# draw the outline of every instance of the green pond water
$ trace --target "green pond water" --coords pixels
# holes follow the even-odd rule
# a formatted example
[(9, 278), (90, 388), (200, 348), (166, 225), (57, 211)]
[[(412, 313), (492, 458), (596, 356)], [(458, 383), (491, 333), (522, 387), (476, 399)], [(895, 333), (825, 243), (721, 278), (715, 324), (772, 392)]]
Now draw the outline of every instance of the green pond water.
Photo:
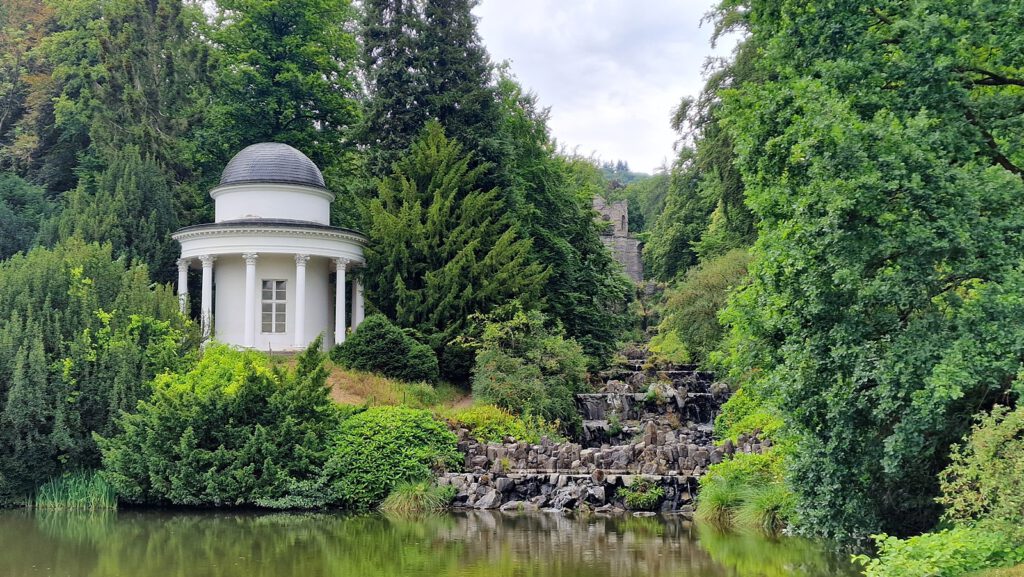
[(555, 514), (460, 513), (418, 520), (322, 514), (175, 513), (133, 511), (99, 514), (56, 512), (0, 511), (0, 576), (139, 577), (352, 577), (394, 576), (535, 577), (722, 576), (763, 577), (831, 577), (857, 574), (842, 555), (834, 554), (809, 541), (722, 534), (675, 517), (570, 518)]

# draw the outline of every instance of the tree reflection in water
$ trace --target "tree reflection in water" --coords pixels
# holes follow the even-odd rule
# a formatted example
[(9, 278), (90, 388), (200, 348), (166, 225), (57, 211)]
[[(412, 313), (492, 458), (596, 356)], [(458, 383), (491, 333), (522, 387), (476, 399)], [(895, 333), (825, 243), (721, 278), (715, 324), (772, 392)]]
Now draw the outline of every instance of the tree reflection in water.
[(607, 517), (570, 518), (555, 514), (511, 514), (476, 512), (412, 519), (390, 518), (378, 515), (211, 513), (132, 511), (113, 513), (0, 511), (0, 538), (5, 546), (0, 561), (0, 576), (61, 575), (116, 577), (262, 577), (315, 576), (490, 577), (600, 577), (657, 576), (827, 577), (856, 573), (842, 559), (811, 542), (793, 539), (770, 540), (754, 536), (723, 535), (675, 517)]

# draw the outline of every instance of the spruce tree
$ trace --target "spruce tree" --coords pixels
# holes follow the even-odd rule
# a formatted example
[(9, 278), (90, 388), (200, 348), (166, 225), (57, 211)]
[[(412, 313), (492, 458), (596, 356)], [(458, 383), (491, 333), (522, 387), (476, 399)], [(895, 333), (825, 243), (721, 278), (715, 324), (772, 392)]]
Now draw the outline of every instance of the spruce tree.
[(153, 158), (141, 156), (137, 147), (130, 146), (112, 155), (106, 169), (97, 176), (83, 179), (77, 188), (69, 194), (64, 212), (60, 216), (56, 231), (60, 239), (77, 237), (88, 242), (110, 242), (115, 253), (148, 265), (157, 280), (168, 281), (173, 278), (176, 243), (169, 235), (179, 227), (175, 218), (172, 185), (169, 177)]
[[(499, 119), (489, 57), (475, 28), (475, 18), (471, 13), (476, 0), (369, 0), (365, 3), (363, 22), (363, 67), (368, 82), (369, 96), (360, 140), (371, 150), (367, 166), (373, 176), (389, 174), (392, 163), (403, 156), (429, 119), (435, 119), (443, 126), (448, 137), (457, 140), (481, 161), (497, 163), (500, 159), (495, 137)], [(486, 177), (492, 187), (496, 183), (493, 166)]]
[(366, 283), (373, 305), (404, 327), (414, 328), (426, 337), (433, 349), (443, 351), (465, 328), (466, 318), (475, 313), (483, 313), (516, 297), (527, 303), (537, 300), (547, 271), (531, 259), (531, 245), (511, 223), (498, 189), (480, 190), (479, 179), (488, 166), (472, 164), (472, 156), (457, 141), (447, 138), (439, 122), (430, 121), (406, 158), (395, 164), (395, 173), (379, 182), (377, 197), (368, 204), (369, 235), (375, 240), (367, 249)]

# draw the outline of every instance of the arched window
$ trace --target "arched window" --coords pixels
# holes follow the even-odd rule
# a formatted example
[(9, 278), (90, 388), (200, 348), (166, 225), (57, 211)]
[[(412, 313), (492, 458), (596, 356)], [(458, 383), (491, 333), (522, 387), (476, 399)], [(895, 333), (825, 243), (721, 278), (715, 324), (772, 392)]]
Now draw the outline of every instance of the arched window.
[(627, 219), (625, 215), (621, 215), (621, 230), (625, 232), (627, 224)]

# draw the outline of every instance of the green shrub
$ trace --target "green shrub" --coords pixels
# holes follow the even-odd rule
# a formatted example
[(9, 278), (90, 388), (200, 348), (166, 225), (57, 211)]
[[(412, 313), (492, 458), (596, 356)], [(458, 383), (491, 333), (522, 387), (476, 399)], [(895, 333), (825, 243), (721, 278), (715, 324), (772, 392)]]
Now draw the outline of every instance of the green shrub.
[(518, 441), (534, 444), (539, 443), (543, 435), (553, 440), (561, 440), (557, 428), (546, 422), (543, 418), (526, 415), (519, 417), (497, 406), (485, 404), (477, 404), (471, 407), (450, 412), (447, 417), (454, 425), (467, 428), (475, 439), (481, 442), (501, 443), (507, 437), (512, 437)]
[(463, 459), (456, 449), (456, 436), (428, 411), (398, 406), (381, 406), (368, 409), (345, 420), (339, 428), (332, 454), (325, 467), (325, 475), (332, 487), (332, 493), (338, 495), (343, 505), (354, 510), (368, 510), (380, 504), (396, 485), (408, 481), (422, 481), (432, 479), (439, 471), (460, 465)]
[(620, 488), (618, 493), (622, 496), (627, 507), (632, 510), (643, 511), (650, 511), (655, 509), (661, 502), (665, 495), (664, 489), (653, 482), (646, 479), (638, 479), (629, 487)]
[(680, 365), (688, 364), (692, 362), (692, 356), (681, 340), (678, 333), (671, 331), (667, 331), (658, 334), (651, 338), (649, 345), (649, 350), (651, 354), (650, 362), (656, 365), (666, 363)]
[(720, 439), (731, 439), (735, 442), (740, 435), (758, 432), (761, 439), (769, 439), (776, 442), (780, 440), (780, 434), (784, 427), (784, 422), (770, 401), (748, 387), (743, 387), (736, 391), (722, 406), (719, 414), (715, 420), (715, 436)]
[(672, 350), (684, 351), (693, 362), (704, 364), (723, 339), (724, 329), (718, 318), (718, 312), (725, 306), (729, 292), (745, 280), (750, 257), (745, 249), (734, 249), (721, 256), (705, 262), (687, 271), (684, 279), (665, 292), (664, 317), (658, 328), (659, 335), (663, 335), (658, 346), (664, 346), (670, 334), (674, 334), (671, 343), (678, 343)]
[(1005, 407), (997, 406), (987, 415), (982, 416), (962, 445), (953, 445), (951, 453), (951, 463), (940, 476), (942, 495), (937, 500), (946, 507), (945, 515), (948, 520), (958, 523), (971, 523), (985, 521), (1003, 525), (1020, 540), (1024, 541), (1024, 405), (1012, 411)]
[(353, 334), (349, 335), (345, 342), (335, 347), (331, 354), (331, 358), (346, 368), (377, 373), (393, 378), (409, 382), (423, 381), (430, 382), (437, 382), (439, 373), (437, 356), (430, 347), (417, 341), (392, 323), (384, 315), (376, 314), (367, 317)]
[(697, 517), (723, 527), (735, 524), (775, 534), (784, 526), (790, 523), (795, 513), (795, 496), (783, 482), (784, 457), (776, 448), (764, 453), (738, 453), (723, 462), (710, 466), (706, 474), (699, 481), (700, 487), (697, 500)]
[(98, 472), (78, 472), (63, 475), (50, 480), (37, 490), (34, 501), (34, 507), (38, 509), (52, 509), (90, 511), (117, 509), (117, 498), (114, 490)]
[(879, 554), (874, 558), (859, 554), (853, 558), (865, 567), (865, 577), (953, 577), (981, 569), (1006, 566), (1024, 562), (1024, 547), (1001, 532), (981, 527), (959, 527), (904, 539), (883, 535), (874, 536)]
[(266, 356), (256, 352), (245, 352), (218, 345), (207, 348), (197, 366), (184, 373), (167, 373), (155, 379), (150, 400), (140, 402), (136, 413), (123, 413), (118, 422), (121, 432), (109, 437), (95, 436), (103, 457), (103, 475), (123, 501), (134, 503), (215, 506), (250, 505), (278, 508), (322, 507), (337, 500), (317, 481), (329, 454), (330, 439), (340, 420), (339, 408), (331, 401), (325, 382), (327, 376), (318, 338), (299, 358), (295, 369), (287, 372), (271, 365)]
[(527, 414), (539, 416), (550, 422), (559, 422), (564, 430), (575, 433), (581, 424), (574, 400), (574, 394), (587, 391), (586, 376), (587, 359), (581, 346), (574, 339), (566, 339), (561, 328), (548, 329), (544, 315), (536, 311), (524, 311), (517, 303), (500, 309), (490, 316), (479, 318), (481, 337), (472, 343), (478, 348), (473, 374), (472, 389), (475, 398), (487, 403), (491, 403), (517, 414)]
[(412, 482), (408, 481), (397, 484), (381, 504), (380, 509), (387, 513), (401, 515), (413, 515), (443, 512), (448, 509), (457, 492), (452, 485), (440, 486), (432, 481), (425, 480)]
[(765, 485), (750, 487), (742, 496), (742, 502), (735, 511), (735, 521), (737, 525), (758, 530), (766, 534), (772, 535), (780, 533), (791, 521), (795, 515), (796, 499), (795, 495), (783, 482), (775, 482)]
[(712, 477), (706, 474), (701, 480), (701, 486), (697, 498), (696, 514), (698, 519), (708, 522), (720, 527), (728, 527), (732, 525), (735, 513), (742, 504), (744, 496), (749, 490), (740, 483), (721, 477)]

